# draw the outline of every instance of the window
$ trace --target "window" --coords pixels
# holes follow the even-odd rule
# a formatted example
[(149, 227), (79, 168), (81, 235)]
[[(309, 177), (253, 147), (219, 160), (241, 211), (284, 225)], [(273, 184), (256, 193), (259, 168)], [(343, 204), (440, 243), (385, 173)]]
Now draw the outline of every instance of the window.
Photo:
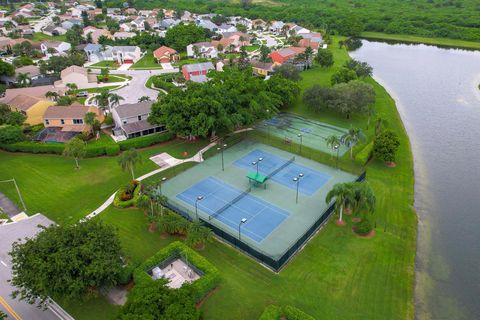
[(64, 119), (62, 119), (60, 120), (62, 125), (66, 124), (65, 123)]
[(50, 124), (48, 119), (45, 119), (45, 124), (48, 125)]
[(83, 119), (73, 119), (73, 124), (83, 124)]
[(138, 121), (141, 121), (142, 119), (143, 118), (139, 115), (137, 118), (138, 118)]
[(127, 124), (127, 120), (123, 120), (123, 124)]

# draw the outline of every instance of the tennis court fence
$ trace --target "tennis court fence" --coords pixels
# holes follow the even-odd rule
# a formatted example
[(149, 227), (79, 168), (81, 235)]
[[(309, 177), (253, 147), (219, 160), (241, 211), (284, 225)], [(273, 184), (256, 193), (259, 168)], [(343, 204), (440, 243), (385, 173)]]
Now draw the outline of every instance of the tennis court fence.
[[(255, 248), (248, 244), (240, 240), (235, 236), (212, 224), (209, 219), (205, 220), (199, 217), (201, 221), (215, 233), (219, 237), (228, 243), (237, 248), (275, 272), (279, 272), (283, 267), (308, 241), (334, 212), (334, 203), (332, 203), (308, 229), (305, 233), (292, 244), (288, 250), (286, 250), (280, 258), (276, 259), (270, 256), (266, 253), (258, 248)], [(169, 199), (166, 204), (169, 209), (181, 215), (187, 219), (192, 221), (192, 217), (196, 217), (194, 211), (176, 202), (174, 202)], [(356, 179), (356, 182), (361, 182), (365, 180), (366, 176), (366, 170)]]
[(229, 202), (214, 213), (207, 218), (210, 220), (211, 220), (215, 218), (220, 214), (226, 210), (240, 200), (249, 194), (251, 190), (251, 187), (248, 187), (248, 188), (236, 197), (230, 201)]

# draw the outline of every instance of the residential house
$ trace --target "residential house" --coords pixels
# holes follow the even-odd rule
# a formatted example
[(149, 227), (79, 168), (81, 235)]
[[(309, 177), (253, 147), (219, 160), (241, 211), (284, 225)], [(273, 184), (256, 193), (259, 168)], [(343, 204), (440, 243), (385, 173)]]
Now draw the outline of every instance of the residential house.
[(92, 43), (96, 44), (98, 43), (101, 36), (112, 39), (113, 37), (108, 30), (104, 29), (100, 29), (92, 26), (88, 26), (83, 29), (83, 35), (86, 37), (90, 34), (92, 41)]
[(35, 125), (43, 123), (43, 116), (48, 107), (55, 105), (54, 101), (39, 97), (33, 96), (26, 94), (19, 93), (9, 100), (4, 102), (10, 106), (10, 108), (14, 111), (20, 112), (26, 116), (25, 122), (31, 125)]
[(104, 51), (103, 49), (102, 51), (102, 45), (96, 44), (90, 44), (90, 43), (85, 46), (84, 51), (86, 55), (89, 62), (95, 63), (106, 60), (113, 60), (113, 59), (110, 46), (106, 46)]
[(206, 76), (209, 70), (215, 70), (215, 69), (214, 65), (210, 62), (203, 62), (205, 63), (190, 64), (184, 65), (182, 68), (182, 73), (184, 77), (187, 81), (190, 80), (196, 82), (203, 82), (207, 81), (207, 77)]
[(121, 14), (121, 9), (119, 8), (107, 8), (107, 15), (117, 15)]
[(137, 10), (134, 8), (128, 8), (124, 10), (124, 14), (129, 15), (137, 15)]
[(112, 47), (112, 57), (115, 62), (115, 60), (120, 64), (133, 64), (139, 60), (140, 60), (142, 56), (141, 49), (137, 46), (116, 46)]
[(118, 39), (126, 39), (131, 38), (136, 36), (136, 34), (132, 32), (121, 32), (119, 31), (114, 33), (113, 38), (117, 40)]
[(103, 12), (101, 8), (94, 8), (96, 9), (91, 9), (87, 11), (87, 13), (90, 19), (94, 19), (97, 16), (101, 14), (103, 14)]
[(284, 63), (292, 63), (297, 55), (304, 52), (306, 48), (294, 47), (287, 47), (271, 53), (270, 56), (273, 62), (276, 64), (280, 65)]
[(98, 86), (97, 80), (97, 76), (94, 74), (89, 74), (86, 68), (82, 67), (73, 65), (62, 70), (60, 74), (61, 80), (56, 81), (55, 84), (56, 87), (66, 87), (70, 83), (74, 84), (80, 89), (93, 88)]
[(250, 45), (250, 38), (247, 34), (240, 32), (235, 32), (231, 33), (225, 33), (223, 38), (217, 41), (215, 40), (211, 42), (218, 51), (219, 45), (224, 49), (220, 51), (229, 52), (240, 52), (242, 46), (246, 46)]
[(255, 19), (251, 21), (252, 25), (252, 28), (256, 30), (263, 30), (265, 29), (267, 24), (266, 23), (264, 20), (260, 19)]
[(42, 29), (42, 33), (49, 36), (56, 36), (63, 35), (68, 31), (60, 26), (50, 25), (48, 25), (48, 26)]
[(14, 76), (9, 77), (4, 75), (0, 77), (0, 80), (8, 84), (12, 84), (17, 83), (16, 78), (21, 74), (27, 74), (31, 80), (32, 84), (38, 79), (42, 76), (40, 69), (38, 66), (30, 65), (29, 66), (25, 66), (21, 67), (15, 69), (15, 72)]
[(184, 11), (181, 17), (180, 16), (180, 20), (185, 21), (183, 22), (188, 22), (193, 21), (193, 17), (191, 12), (187, 11)]
[(49, 57), (53, 55), (60, 55), (64, 54), (69, 50), (71, 49), (71, 44), (66, 42), (53, 40), (42, 41), (40, 48), (42, 52), (45, 56)]
[(211, 21), (209, 20), (197, 20), (197, 23), (195, 23), (199, 26), (209, 30), (212, 32), (217, 32), (218, 30), (218, 26)]
[(276, 34), (278, 34), (282, 33), (283, 29), (285, 25), (285, 23), (281, 21), (273, 21), (270, 27), (270, 31), (271, 31)]
[(308, 33), (311, 33), (311, 31), (303, 27), (293, 24), (289, 24), (290, 28), (288, 33), (290, 34), (297, 35), (301, 36)]
[(162, 9), (164, 14), (165, 19), (166, 18), (170, 18), (174, 17), (175, 13), (175, 11), (170, 9)]
[(82, 20), (76, 19), (69, 19), (61, 22), (60, 26), (66, 30), (70, 30), (74, 25), (82, 26), (83, 24)]
[(303, 47), (305, 48), (310, 47), (315, 50), (318, 50), (323, 43), (323, 38), (321, 34), (317, 32), (313, 32), (311, 33), (301, 34), (302, 39), (299, 41), (298, 45), (299, 47)]
[(92, 128), (84, 122), (85, 115), (90, 112), (97, 114), (97, 120), (101, 122), (105, 119), (103, 115), (96, 107), (82, 105), (77, 103), (70, 106), (51, 106), (47, 108), (43, 116), (43, 123), (46, 128), (56, 128), (62, 132), (77, 132), (75, 133), (89, 132)]
[(134, 31), (134, 29), (131, 25), (130, 23), (123, 23), (121, 24), (120, 25), (120, 30), (124, 32), (130, 32)]
[(192, 57), (199, 58), (197, 57), (212, 58), (217, 58), (218, 56), (218, 51), (216, 45), (211, 42), (201, 42), (197, 43), (191, 44), (187, 46), (187, 56)]
[(266, 77), (272, 74), (274, 70), (273, 71), (274, 63), (256, 61), (252, 61), (251, 63), (252, 69), (254, 75)]
[(115, 123), (115, 127), (113, 131), (115, 136), (119, 137), (123, 136), (127, 138), (132, 138), (166, 131), (166, 126), (150, 124), (147, 119), (151, 111), (151, 107), (154, 101), (146, 101), (132, 104), (124, 104), (117, 107), (112, 110), (112, 116)]
[(138, 17), (134, 20), (130, 22), (130, 26), (133, 30), (140, 31), (144, 31), (145, 29), (145, 24), (146, 18), (141, 16), (139, 17)]
[(153, 11), (151, 10), (139, 10), (138, 13), (139, 16), (148, 17), (153, 15)]
[(154, 56), (158, 63), (166, 63), (175, 62), (180, 60), (180, 56), (178, 55), (177, 51), (171, 48), (165, 46), (161, 46), (161, 47), (157, 49), (153, 52), (153, 56)]
[(235, 26), (227, 24), (223, 24), (219, 26), (216, 32), (220, 34), (228, 33), (232, 33), (237, 31), (237, 28)]
[(181, 20), (177, 20), (169, 18), (165, 19), (163, 19), (159, 25), (159, 27), (166, 29), (170, 28), (177, 25), (181, 22)]

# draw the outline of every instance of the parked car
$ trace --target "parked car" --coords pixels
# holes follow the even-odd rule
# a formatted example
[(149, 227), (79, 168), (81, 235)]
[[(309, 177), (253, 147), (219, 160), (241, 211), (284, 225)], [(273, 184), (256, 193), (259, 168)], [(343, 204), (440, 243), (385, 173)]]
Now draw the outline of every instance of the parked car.
[(76, 96), (79, 97), (88, 97), (88, 92), (86, 91), (80, 91), (82, 92), (78, 92)]

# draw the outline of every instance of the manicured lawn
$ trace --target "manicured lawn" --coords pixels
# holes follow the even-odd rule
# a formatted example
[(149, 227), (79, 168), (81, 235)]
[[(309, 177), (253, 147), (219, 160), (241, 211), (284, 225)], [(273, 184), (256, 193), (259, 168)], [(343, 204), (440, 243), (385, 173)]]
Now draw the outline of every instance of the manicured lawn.
[(393, 34), (389, 34), (377, 32), (364, 32), (361, 34), (362, 38), (377, 40), (387, 40), (403, 42), (412, 43), (421, 43), (449, 47), (471, 49), (475, 49), (480, 50), (480, 42), (466, 41), (457, 39), (439, 38), (432, 38), (424, 37), (409, 35)]
[(147, 53), (147, 54), (134, 64), (129, 68), (131, 69), (162, 69), (161, 65), (157, 62), (152, 53)]
[[(120, 74), (117, 74), (113, 75), (109, 75), (108, 77), (108, 81), (105, 82), (107, 83), (111, 83), (122, 82), (128, 79), (129, 80), (133, 79), (132, 78), (131, 76)], [(103, 79), (103, 77), (101, 76), (97, 76), (97, 80)]]
[(119, 66), (117, 62), (113, 61), (108, 61), (104, 60), (106, 61), (101, 61), (97, 63), (93, 64), (87, 67), (90, 68), (94, 69), (97, 68), (105, 68), (114, 69), (118, 69)]
[(246, 46), (245, 48), (247, 52), (252, 52), (259, 49), (260, 46), (258, 45), (253, 45), (249, 46)]
[[(40, 212), (59, 223), (74, 223), (84, 216), (98, 207), (123, 184), (127, 183), (131, 178), (130, 174), (122, 171), (117, 162), (117, 157), (88, 158), (80, 160), (80, 169), (75, 171), (73, 159), (55, 155), (30, 155), (2, 152), (0, 154), (0, 180), (16, 178), (26, 203), (29, 215)], [(186, 158), (191, 156), (207, 144), (206, 140), (194, 144), (181, 141), (174, 141), (140, 150), (144, 159), (143, 163), (135, 171), (136, 177), (158, 168), (156, 164), (147, 158), (165, 151), (178, 158)], [(0, 190), (17, 203), (19, 203), (15, 190), (7, 184), (1, 184)], [(92, 143), (106, 143), (110, 138), (106, 136), (100, 140)]]
[(49, 36), (40, 32), (38, 32), (33, 34), (32, 41), (36, 41), (53, 40), (62, 41), (66, 41), (66, 37), (65, 35), (53, 36)]

